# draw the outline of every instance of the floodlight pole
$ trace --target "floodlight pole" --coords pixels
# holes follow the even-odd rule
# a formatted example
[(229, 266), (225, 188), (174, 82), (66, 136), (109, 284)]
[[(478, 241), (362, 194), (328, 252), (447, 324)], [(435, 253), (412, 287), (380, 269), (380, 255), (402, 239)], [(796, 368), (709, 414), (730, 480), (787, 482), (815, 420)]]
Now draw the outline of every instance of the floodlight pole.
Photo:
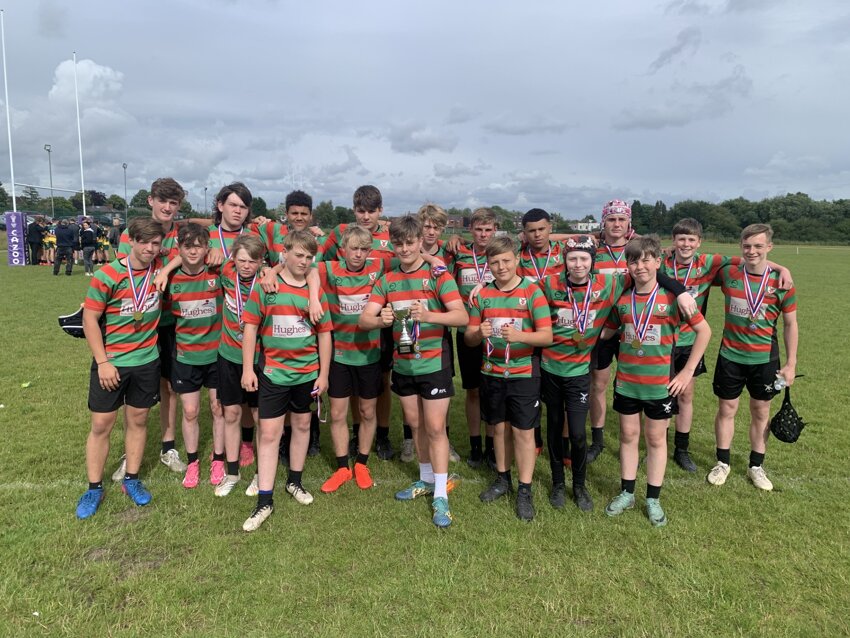
[(128, 165), (125, 161), (122, 166), (124, 173), (124, 180), (125, 202), (125, 217), (124, 222), (126, 227), (128, 223), (128, 212), (129, 206), (127, 192), (127, 169)]
[(52, 148), (50, 144), (44, 144), (44, 150), (48, 153), (49, 175), (50, 192), (51, 208), (51, 217), (55, 219), (54, 196), (53, 190), (52, 169)]
[(205, 185), (204, 190), (204, 214), (208, 213), (207, 212), (207, 188)]

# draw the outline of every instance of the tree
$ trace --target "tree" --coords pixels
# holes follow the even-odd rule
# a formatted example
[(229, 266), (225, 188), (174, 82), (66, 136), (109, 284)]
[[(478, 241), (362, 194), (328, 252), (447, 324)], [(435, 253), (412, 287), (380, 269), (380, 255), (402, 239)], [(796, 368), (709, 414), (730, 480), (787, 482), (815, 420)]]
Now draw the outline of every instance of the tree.
[(40, 198), (38, 191), (35, 187), (28, 186), (23, 189), (22, 194), (18, 199), (19, 204), (25, 209), (34, 211), (38, 209)]
[(125, 208), (125, 203), (124, 198), (116, 194), (108, 196), (107, 205), (111, 206), (114, 210), (118, 210), (123, 211)]
[(147, 200), (150, 195), (149, 191), (145, 189), (140, 189), (131, 199), (130, 203), (130, 207), (135, 208), (149, 208)]
[(333, 201), (329, 200), (320, 202), (314, 209), (314, 218), (317, 225), (322, 228), (326, 229), (333, 228), (336, 224), (334, 213)]
[(90, 201), (92, 206), (105, 206), (107, 202), (107, 197), (105, 193), (93, 190), (86, 191), (89, 199), (86, 201)]
[(180, 214), (184, 217), (191, 217), (193, 214), (193, 210), (191, 204), (188, 199), (184, 199), (181, 203), (179, 210), (179, 214)]
[(253, 199), (251, 207), (252, 213), (254, 217), (268, 217), (268, 207), (264, 199), (258, 196)]
[(10, 198), (8, 193), (0, 183), (0, 206), (5, 210), (9, 208), (10, 202)]
[(353, 209), (341, 206), (336, 206), (333, 211), (333, 215), (335, 220), (335, 224), (350, 223), (355, 223), (355, 218)]

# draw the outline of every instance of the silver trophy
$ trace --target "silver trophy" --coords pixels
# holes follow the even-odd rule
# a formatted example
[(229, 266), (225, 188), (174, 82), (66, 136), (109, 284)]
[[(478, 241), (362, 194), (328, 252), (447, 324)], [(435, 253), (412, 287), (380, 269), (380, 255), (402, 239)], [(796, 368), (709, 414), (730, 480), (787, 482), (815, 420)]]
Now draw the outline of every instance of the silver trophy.
[(414, 353), (414, 341), (408, 329), (408, 322), (411, 312), (410, 307), (398, 308), (393, 305), (392, 310), (394, 316), (401, 324), (401, 332), (397, 348), (397, 353), (405, 355)]

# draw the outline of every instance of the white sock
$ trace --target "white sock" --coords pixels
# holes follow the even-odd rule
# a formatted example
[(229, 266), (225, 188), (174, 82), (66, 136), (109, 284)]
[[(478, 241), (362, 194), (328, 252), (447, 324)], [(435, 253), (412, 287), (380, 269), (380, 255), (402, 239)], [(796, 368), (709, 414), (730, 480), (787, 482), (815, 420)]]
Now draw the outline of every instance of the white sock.
[(435, 477), (431, 463), (419, 463), (420, 473), (420, 480), (429, 483), (434, 483)]
[(447, 498), (447, 481), (448, 473), (434, 473), (435, 485), (434, 498), (441, 498), (439, 497)]

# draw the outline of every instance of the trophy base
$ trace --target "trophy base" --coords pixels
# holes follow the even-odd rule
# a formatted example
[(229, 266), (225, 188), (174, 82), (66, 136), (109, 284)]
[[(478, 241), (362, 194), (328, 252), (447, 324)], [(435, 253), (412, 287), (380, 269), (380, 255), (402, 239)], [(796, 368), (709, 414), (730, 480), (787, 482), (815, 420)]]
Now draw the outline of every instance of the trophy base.
[(414, 344), (398, 344), (397, 347), (397, 352), (402, 355), (408, 355), (414, 353)]

